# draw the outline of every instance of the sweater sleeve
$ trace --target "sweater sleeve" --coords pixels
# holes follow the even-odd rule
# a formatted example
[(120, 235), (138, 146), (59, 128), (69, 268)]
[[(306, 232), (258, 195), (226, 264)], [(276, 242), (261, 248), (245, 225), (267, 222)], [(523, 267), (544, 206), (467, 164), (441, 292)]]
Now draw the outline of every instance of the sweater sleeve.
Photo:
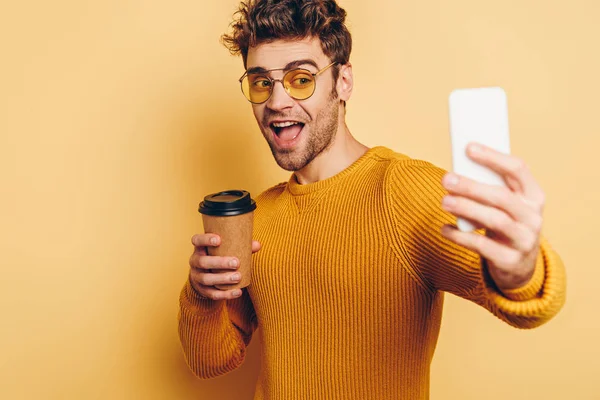
[[(546, 322), (556, 315), (564, 304), (566, 282), (564, 268), (561, 258), (551, 247), (547, 240), (542, 236), (533, 278), (524, 286), (517, 289), (500, 291), (494, 283), (485, 267), (485, 261), (476, 253), (452, 242), (441, 235), (441, 227), (445, 224), (456, 224), (456, 217), (441, 208), (442, 198), (447, 192), (440, 183), (446, 171), (422, 160), (398, 160), (390, 166), (386, 181), (386, 196), (395, 230), (394, 237), (400, 253), (405, 255), (413, 275), (423, 286), (432, 291), (446, 291), (467, 299), (479, 304), (510, 325), (520, 328), (533, 328)], [(485, 233), (482, 228), (477, 234)]]
[(213, 300), (200, 297), (190, 284), (189, 277), (180, 294), (178, 320), (178, 331), (186, 362), (196, 376), (203, 379), (216, 377), (232, 371), (241, 365), (245, 357), (246, 349), (258, 324), (252, 303), (246, 288), (242, 289), (242, 296), (232, 300)]

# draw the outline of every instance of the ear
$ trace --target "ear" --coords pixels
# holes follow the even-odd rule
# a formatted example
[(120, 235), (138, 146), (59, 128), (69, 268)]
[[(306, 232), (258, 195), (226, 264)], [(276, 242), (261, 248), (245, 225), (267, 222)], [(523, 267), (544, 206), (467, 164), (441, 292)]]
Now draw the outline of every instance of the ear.
[(353, 88), (353, 81), (352, 64), (349, 62), (340, 67), (338, 79), (336, 85), (337, 92), (339, 97), (339, 100), (344, 101), (348, 101), (351, 96)]

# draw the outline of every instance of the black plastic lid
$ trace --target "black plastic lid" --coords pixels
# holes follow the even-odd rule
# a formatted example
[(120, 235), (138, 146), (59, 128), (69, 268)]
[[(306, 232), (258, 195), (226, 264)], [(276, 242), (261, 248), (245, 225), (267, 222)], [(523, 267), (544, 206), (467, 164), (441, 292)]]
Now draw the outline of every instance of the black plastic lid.
[(230, 190), (208, 195), (204, 198), (204, 201), (200, 203), (198, 211), (203, 214), (215, 216), (234, 216), (244, 214), (252, 211), (256, 209), (256, 203), (251, 197), (249, 192), (242, 190)]

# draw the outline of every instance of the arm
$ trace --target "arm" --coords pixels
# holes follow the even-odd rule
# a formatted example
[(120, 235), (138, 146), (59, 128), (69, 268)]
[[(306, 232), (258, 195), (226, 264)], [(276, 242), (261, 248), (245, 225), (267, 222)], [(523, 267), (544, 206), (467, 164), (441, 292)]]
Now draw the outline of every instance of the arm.
[[(241, 297), (234, 297), (234, 290), (218, 290), (212, 285), (232, 283), (228, 280), (229, 274), (214, 274), (209, 271), (217, 269), (228, 271), (226, 265), (231, 261), (231, 257), (209, 257), (205, 246), (219, 246), (220, 240), (217, 234), (194, 235), (192, 242), (196, 249), (190, 260), (190, 276), (180, 294), (180, 307), (178, 317), (179, 324), (178, 331), (187, 364), (198, 378), (211, 378), (231, 372), (242, 364), (253, 333), (258, 327), (258, 319), (247, 288), (242, 289)], [(263, 202), (276, 197), (285, 187), (285, 181), (263, 192), (255, 199), (258, 206), (254, 220), (263, 219), (262, 212), (269, 207), (263, 207)], [(255, 239), (252, 244), (252, 253), (260, 252), (261, 244)], [(215, 243), (212, 239), (218, 239)]]
[(181, 291), (180, 300), (180, 307), (178, 315), (178, 331), (187, 364), (196, 376), (200, 378), (212, 378), (232, 371), (241, 365), (245, 357), (246, 349), (258, 324), (252, 303), (246, 288), (242, 289), (242, 296), (236, 299), (220, 300), (213, 300), (201, 297), (193, 288), (188, 280)]
[(440, 183), (446, 171), (427, 162), (419, 160), (398, 160), (389, 169), (386, 188), (392, 220), (396, 233), (396, 246), (405, 254), (415, 275), (427, 289), (446, 291), (470, 300), (484, 307), (501, 319), (513, 326), (521, 328), (532, 328), (540, 325), (552, 318), (561, 308), (565, 300), (565, 283), (564, 266), (559, 256), (554, 252), (545, 238), (541, 238), (532, 278), (523, 285), (514, 289), (500, 290), (490, 276), (480, 255), (443, 237), (441, 233), (442, 226), (455, 223), (455, 217), (441, 208), (442, 197), (447, 193)]

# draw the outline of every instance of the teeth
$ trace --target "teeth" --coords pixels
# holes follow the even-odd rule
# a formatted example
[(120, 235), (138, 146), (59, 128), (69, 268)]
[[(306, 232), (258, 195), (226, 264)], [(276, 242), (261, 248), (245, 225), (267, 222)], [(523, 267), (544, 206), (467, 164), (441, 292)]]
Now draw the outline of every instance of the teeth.
[(298, 122), (284, 122), (280, 123), (273, 123), (273, 126), (278, 128), (282, 128), (287, 127), (298, 124)]

